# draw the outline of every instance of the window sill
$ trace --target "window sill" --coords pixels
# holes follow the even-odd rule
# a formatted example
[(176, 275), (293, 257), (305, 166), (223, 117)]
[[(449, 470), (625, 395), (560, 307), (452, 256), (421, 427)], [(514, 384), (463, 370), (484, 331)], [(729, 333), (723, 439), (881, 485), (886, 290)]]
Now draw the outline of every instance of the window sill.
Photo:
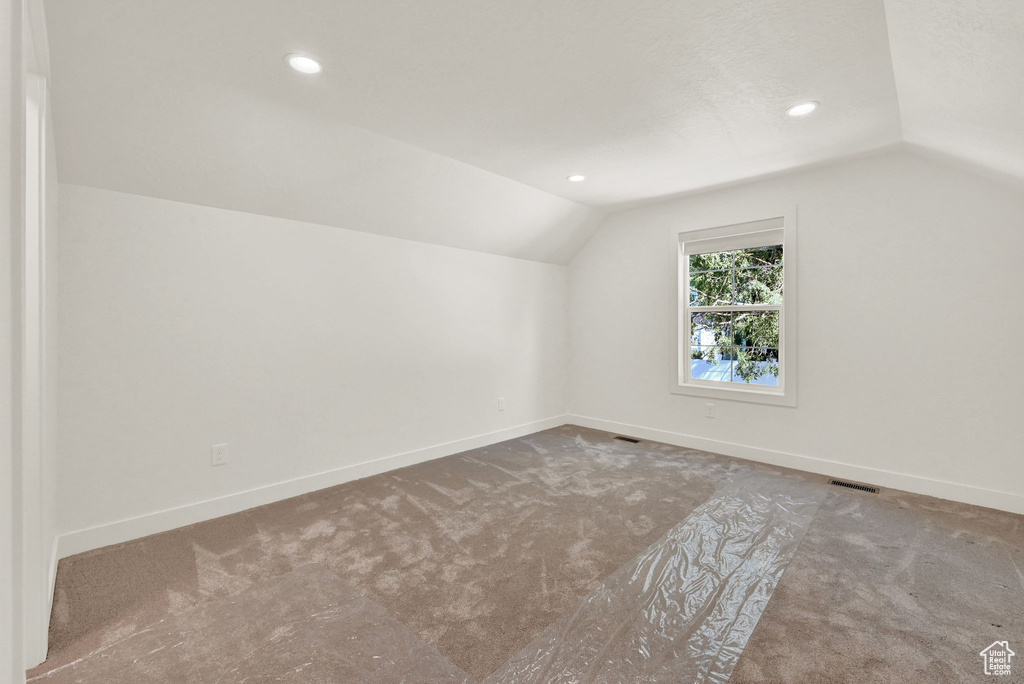
[(727, 401), (737, 401), (789, 407), (796, 407), (796, 396), (794, 391), (781, 392), (772, 390), (760, 390), (737, 387), (713, 387), (705, 385), (689, 384), (675, 384), (670, 389), (670, 393)]

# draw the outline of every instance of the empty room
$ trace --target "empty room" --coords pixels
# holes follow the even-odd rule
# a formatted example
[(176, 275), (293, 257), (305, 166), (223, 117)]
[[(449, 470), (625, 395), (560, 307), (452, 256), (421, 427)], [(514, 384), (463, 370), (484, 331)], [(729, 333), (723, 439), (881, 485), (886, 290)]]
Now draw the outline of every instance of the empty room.
[(0, 308), (0, 684), (240, 684), (247, 682), (391, 684), (663, 684), (1024, 682), (1024, 360), (1024, 4), (1019, 0), (369, 0), (6, 0), (1, 3)]

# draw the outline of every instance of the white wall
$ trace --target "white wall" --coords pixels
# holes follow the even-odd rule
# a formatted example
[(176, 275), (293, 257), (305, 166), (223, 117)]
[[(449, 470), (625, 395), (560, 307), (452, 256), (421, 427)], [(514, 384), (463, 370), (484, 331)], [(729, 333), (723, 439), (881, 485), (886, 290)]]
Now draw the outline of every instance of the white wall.
[(21, 349), (18, 364), (20, 379), (20, 444), (22, 492), (22, 578), (20, 590), (23, 613), (22, 632), (25, 666), (33, 666), (45, 660), (53, 582), (55, 575), (56, 509), (57, 493), (56, 460), (57, 332), (56, 319), (58, 239), (56, 158), (48, 82), (49, 66), (48, 40), (43, 6), (40, 0), (26, 0), (23, 9), (23, 90), (26, 113), (20, 146), (24, 149), (24, 217), (18, 252), (20, 264)]
[(37, 607), (30, 626), (34, 634), (27, 644), (28, 665), (33, 666), (46, 658), (49, 620), (57, 565), (56, 544), (59, 532), (57, 526), (58, 476), (59, 465), (57, 456), (59, 353), (58, 293), (59, 273), (59, 192), (52, 120), (47, 96), (44, 175), (41, 259), (41, 348), (40, 465), (39, 469), (41, 494), (37, 500), (25, 503), (38, 506), (40, 537), (38, 548), (39, 558), (34, 563), (33, 574), (40, 574), (34, 600)]
[[(61, 229), (59, 499), (58, 524), (62, 533), (105, 525), (375, 459), (561, 416), (565, 403), (567, 268), (358, 232), (71, 185), (60, 186)], [(165, 517), (140, 526), (123, 525), (62, 548), (64, 553), (182, 521)], [(229, 465), (210, 467), (210, 445), (229, 443)], [(508, 409), (497, 412), (497, 397), (505, 396)]]
[(23, 566), (22, 446), (19, 429), (22, 422), (22, 384), (20, 380), (20, 339), (22, 335), (22, 235), (25, 216), (25, 126), (24, 93), (26, 71), (25, 48), (25, 7), (23, 2), (0, 3), (0, 80), (0, 167), (0, 684), (17, 684), (25, 681), (25, 655), (23, 595)]
[[(45, 213), (44, 276), (44, 358), (44, 388), (42, 452), (43, 457), (42, 470), (44, 491), (43, 510), (44, 550), (47, 555), (46, 561), (49, 566), (48, 587), (48, 604), (52, 597), (52, 588), (56, 574), (55, 542), (58, 535), (57, 520), (57, 500), (58, 464), (57, 459), (59, 367), (59, 327), (57, 306), (59, 290), (59, 183), (57, 173), (52, 117), (47, 116), (47, 144)], [(46, 614), (46, 621), (49, 617), (49, 604)]]
[(22, 25), (22, 4), (14, 2), (0, 3), (0, 69), (0, 161), (0, 684), (24, 682), (24, 664), (21, 635), (22, 619), (21, 594), (21, 542), (20, 459), (16, 429), (20, 421), (18, 376), (15, 362), (19, 349), (16, 342), (21, 335), (20, 312), (15, 304), (20, 284), (20, 261), (17, 257), (22, 210), (24, 168), (22, 158), (12, 152), (20, 149), (24, 126), (20, 108), (23, 73), (21, 61)]
[[(900, 151), (647, 206), (611, 216), (570, 265), (570, 414), (592, 419), (591, 424), (713, 450), (1024, 513), (1024, 465), (1017, 433), (1023, 409), (1024, 364), (1015, 359), (1024, 335), (1022, 257), (1024, 253), (1024, 192)], [(722, 218), (787, 204), (798, 205), (800, 290), (799, 335), (799, 407), (790, 408), (717, 400), (717, 418), (703, 418), (705, 399), (670, 394), (667, 387), (674, 371), (676, 265), (670, 233), (681, 222), (720, 225)], [(982, 336), (988, 344), (966, 344)]]

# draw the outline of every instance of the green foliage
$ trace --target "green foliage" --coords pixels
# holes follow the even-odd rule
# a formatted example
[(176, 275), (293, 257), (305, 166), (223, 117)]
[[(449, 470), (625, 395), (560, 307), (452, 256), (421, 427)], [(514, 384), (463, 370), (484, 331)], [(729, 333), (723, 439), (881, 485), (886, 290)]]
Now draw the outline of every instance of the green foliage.
[(777, 351), (773, 350), (751, 349), (744, 349), (739, 351), (734, 373), (747, 382), (751, 382), (765, 374), (770, 374), (778, 377), (779, 371)]
[[(782, 246), (769, 247), (694, 255), (690, 256), (690, 293), (692, 306), (722, 306), (752, 304), (778, 305), (783, 301)], [(766, 373), (778, 376), (779, 314), (773, 311), (749, 312), (704, 312), (692, 314), (692, 328), (695, 345), (703, 345), (691, 351), (691, 359), (703, 359), (715, 365), (722, 360), (737, 360), (733, 373), (749, 383)]]
[(782, 246), (692, 255), (689, 258), (691, 304), (695, 306), (713, 306), (739, 304), (781, 304), (783, 292)]

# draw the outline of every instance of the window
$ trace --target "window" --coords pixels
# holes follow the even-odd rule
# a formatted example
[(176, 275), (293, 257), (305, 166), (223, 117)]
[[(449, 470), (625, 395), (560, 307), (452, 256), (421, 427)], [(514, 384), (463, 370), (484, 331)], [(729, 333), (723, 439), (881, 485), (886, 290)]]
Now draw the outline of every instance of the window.
[(677, 376), (673, 392), (709, 397), (795, 406), (795, 225), (785, 216), (678, 233), (679, 275), (678, 329), (679, 333)]

